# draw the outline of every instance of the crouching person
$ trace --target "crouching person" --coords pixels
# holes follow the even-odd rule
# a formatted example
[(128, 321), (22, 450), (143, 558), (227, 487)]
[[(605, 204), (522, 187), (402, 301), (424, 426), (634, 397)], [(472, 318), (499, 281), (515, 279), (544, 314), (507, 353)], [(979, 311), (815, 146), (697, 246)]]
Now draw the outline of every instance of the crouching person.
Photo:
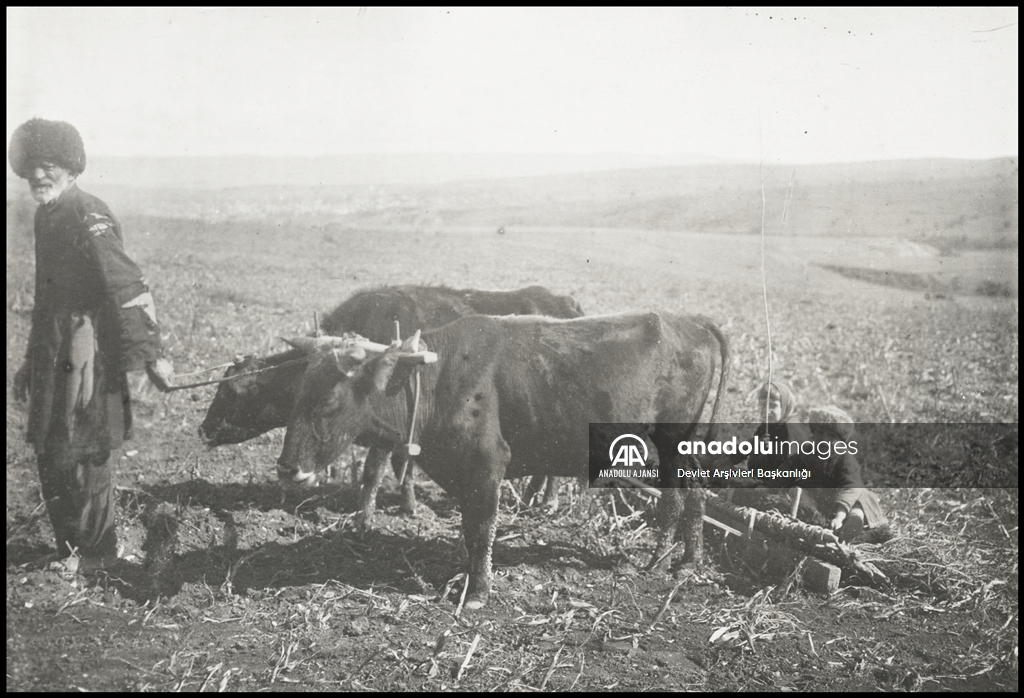
[[(770, 442), (779, 443), (794, 441), (798, 443), (811, 440), (811, 434), (807, 424), (800, 420), (796, 409), (798, 399), (788, 385), (778, 380), (762, 385), (758, 393), (758, 419), (760, 423), (749, 439), (751, 455), (743, 455), (740, 448), (733, 454), (708, 458), (704, 465), (712, 470), (731, 468), (746, 460), (745, 469), (754, 472), (758, 469), (769, 471), (785, 467), (791, 455), (776, 446), (768, 453), (757, 448), (758, 444)], [(735, 489), (760, 487), (768, 483), (753, 477), (747, 479), (733, 478), (715, 483), (725, 488), (725, 498), (738, 504), (765, 509), (778, 504), (762, 491)], [(788, 506), (783, 506), (780, 510), (788, 510)]]
[(866, 530), (876, 531), (883, 536), (887, 530), (888, 522), (878, 497), (864, 486), (861, 466), (855, 456), (840, 448), (841, 454), (837, 453), (836, 444), (852, 441), (854, 434), (854, 425), (852, 417), (838, 407), (829, 406), (812, 409), (808, 414), (811, 431), (816, 440), (827, 441), (831, 444), (827, 460), (813, 456), (803, 456), (803, 463), (811, 469), (812, 479), (816, 486), (805, 491), (814, 497), (821, 511), (829, 517), (831, 527), (842, 542), (851, 542), (867, 537)]
[(12, 136), (8, 157), (14, 173), (27, 180), (38, 206), (34, 224), (36, 265), (34, 308), (26, 358), (14, 379), (15, 398), (29, 401), (27, 440), (34, 445), (44, 500), (55, 534), (58, 554), (69, 571), (89, 572), (111, 563), (117, 556), (112, 452), (131, 434), (131, 410), (126, 371), (146, 369), (155, 385), (165, 391), (173, 371), (162, 355), (152, 296), (138, 267), (124, 252), (120, 225), (104, 202), (78, 189), (75, 179), (85, 170), (86, 158), (81, 136), (71, 124), (35, 118), (21, 125)]

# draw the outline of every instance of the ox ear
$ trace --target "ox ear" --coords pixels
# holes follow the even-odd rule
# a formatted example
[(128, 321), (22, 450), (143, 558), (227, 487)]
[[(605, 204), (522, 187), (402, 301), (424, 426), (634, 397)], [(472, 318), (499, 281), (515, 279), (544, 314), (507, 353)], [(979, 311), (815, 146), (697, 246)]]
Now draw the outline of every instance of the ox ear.
[(362, 367), (354, 381), (354, 388), (357, 393), (364, 398), (373, 391), (384, 392), (393, 373), (401, 358), (398, 343), (395, 343), (386, 350), (362, 364)]
[(360, 347), (349, 347), (344, 349), (332, 349), (331, 354), (334, 364), (338, 371), (345, 377), (350, 378), (355, 375), (359, 368), (366, 359), (366, 351)]

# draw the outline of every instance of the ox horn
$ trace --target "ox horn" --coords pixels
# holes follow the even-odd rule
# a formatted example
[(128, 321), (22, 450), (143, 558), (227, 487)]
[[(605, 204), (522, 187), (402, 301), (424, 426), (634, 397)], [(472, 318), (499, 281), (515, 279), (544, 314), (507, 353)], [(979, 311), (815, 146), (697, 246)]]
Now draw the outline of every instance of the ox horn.
[(316, 349), (315, 340), (309, 337), (304, 337), (290, 338), (280, 337), (281, 340), (296, 349), (298, 349), (306, 353), (310, 353)]
[(310, 353), (322, 348), (344, 348), (356, 346), (357, 342), (349, 338), (326, 336), (314, 337), (302, 336), (304, 337), (287, 338), (281, 337), (281, 340), (295, 348)]

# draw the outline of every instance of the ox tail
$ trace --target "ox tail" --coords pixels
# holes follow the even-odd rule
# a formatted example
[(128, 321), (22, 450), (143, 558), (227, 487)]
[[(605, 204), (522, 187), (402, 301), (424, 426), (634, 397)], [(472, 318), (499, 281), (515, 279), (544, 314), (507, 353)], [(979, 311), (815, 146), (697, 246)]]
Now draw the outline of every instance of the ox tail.
[(726, 388), (730, 364), (730, 355), (728, 341), (716, 323), (706, 318), (702, 318), (704, 327), (715, 337), (719, 344), (721, 361), (720, 378), (709, 422), (706, 440), (714, 440), (717, 435), (717, 417)]

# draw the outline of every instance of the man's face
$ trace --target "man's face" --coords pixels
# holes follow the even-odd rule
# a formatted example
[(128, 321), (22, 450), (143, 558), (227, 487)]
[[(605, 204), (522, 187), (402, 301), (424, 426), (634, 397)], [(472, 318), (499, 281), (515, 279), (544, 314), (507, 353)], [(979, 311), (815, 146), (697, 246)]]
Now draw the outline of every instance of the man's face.
[(41, 205), (48, 205), (54, 201), (71, 186), (75, 179), (68, 169), (49, 161), (41, 161), (29, 164), (28, 175), (28, 181), (33, 198)]

